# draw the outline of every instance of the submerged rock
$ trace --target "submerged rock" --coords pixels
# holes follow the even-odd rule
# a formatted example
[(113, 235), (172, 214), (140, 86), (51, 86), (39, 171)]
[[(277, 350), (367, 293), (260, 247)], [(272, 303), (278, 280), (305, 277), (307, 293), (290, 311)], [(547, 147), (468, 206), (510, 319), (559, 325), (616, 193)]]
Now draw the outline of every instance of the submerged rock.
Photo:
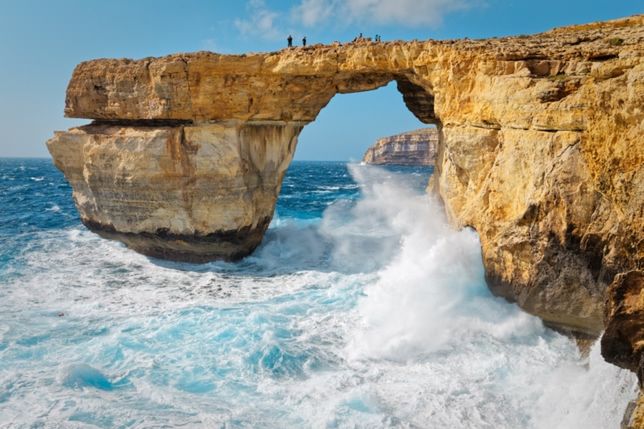
[(362, 161), (368, 164), (384, 165), (388, 164), (395, 165), (422, 166), (429, 166), (434, 165), (434, 161), (438, 144), (438, 130), (435, 128), (424, 128), (378, 139), (374, 145), (367, 149)]

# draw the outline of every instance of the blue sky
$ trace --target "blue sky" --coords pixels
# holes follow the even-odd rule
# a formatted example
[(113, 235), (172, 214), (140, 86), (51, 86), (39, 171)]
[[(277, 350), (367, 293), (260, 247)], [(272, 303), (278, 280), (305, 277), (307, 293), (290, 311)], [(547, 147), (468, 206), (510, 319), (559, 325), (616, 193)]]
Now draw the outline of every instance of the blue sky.
[[(311, 43), (352, 40), (359, 31), (367, 35), (382, 34), (383, 40), (400, 39), (421, 39), (476, 38), (540, 32), (557, 26), (615, 18), (644, 12), (642, 0), (308, 0), (282, 1), (260, 0), (223, 1), (215, 0), (113, 0), (109, 1), (87, 0), (0, 0), (0, 125), (2, 129), (0, 156), (48, 156), (44, 143), (54, 131), (88, 122), (63, 118), (65, 88), (74, 66), (81, 61), (98, 57), (136, 58), (202, 50), (229, 53), (278, 50), (284, 46), (286, 34), (292, 33), (297, 42), (305, 34)], [(326, 159), (335, 160), (358, 159), (375, 138), (422, 126), (407, 110), (394, 84), (390, 86), (366, 93), (336, 96), (313, 123), (306, 127), (301, 136), (296, 159)]]

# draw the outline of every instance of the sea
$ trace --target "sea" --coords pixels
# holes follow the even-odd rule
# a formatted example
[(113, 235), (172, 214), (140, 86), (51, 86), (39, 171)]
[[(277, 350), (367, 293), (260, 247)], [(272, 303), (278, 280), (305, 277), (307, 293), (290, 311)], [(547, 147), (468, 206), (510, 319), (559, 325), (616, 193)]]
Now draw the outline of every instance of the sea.
[(68, 183), (49, 159), (0, 159), (0, 428), (529, 428), (596, 429), (618, 428), (628, 402), (636, 396), (635, 375), (602, 361), (598, 345), (582, 356), (572, 340), (545, 327), (540, 320), (490, 293), (485, 283), (479, 240), (474, 230), (455, 230), (448, 226), (441, 203), (424, 192), (432, 168), (378, 167), (341, 162), (293, 162), (285, 177), (275, 216), (259, 249), (238, 263), (181, 264), (145, 257), (119, 243), (99, 238), (80, 223)]

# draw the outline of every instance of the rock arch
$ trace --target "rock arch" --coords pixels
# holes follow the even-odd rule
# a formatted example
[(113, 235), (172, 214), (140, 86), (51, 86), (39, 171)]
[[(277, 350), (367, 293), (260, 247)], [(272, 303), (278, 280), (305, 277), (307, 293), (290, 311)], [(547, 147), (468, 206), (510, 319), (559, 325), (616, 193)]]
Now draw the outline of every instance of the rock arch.
[[(260, 242), (271, 219), (283, 176), (293, 156), (299, 133), (336, 94), (370, 91), (396, 81), (405, 103), (418, 118), (429, 123), (437, 123), (430, 85), (421, 86), (413, 68), (411, 54), (405, 51), (397, 61), (392, 61), (391, 52), (405, 45), (363, 44), (290, 50), (275, 54), (224, 56), (205, 52), (139, 60), (97, 60), (79, 64), (68, 87), (65, 112), (67, 116), (95, 119), (92, 124), (56, 135), (48, 144), (54, 158), (74, 187), (77, 205), (84, 225), (105, 237), (120, 240), (139, 252), (155, 257), (196, 262), (218, 259), (236, 260), (251, 253)], [(64, 156), (79, 147), (84, 148), (71, 159)]]
[(435, 172), (429, 187), (441, 197), (455, 226), (471, 225), (479, 232), (487, 275), (492, 291), (516, 302), (553, 326), (593, 335), (601, 332), (604, 291), (617, 273), (641, 269), (643, 261), (644, 156), (641, 144), (642, 98), (644, 86), (641, 38), (644, 34), (644, 17), (638, 16), (620, 20), (558, 29), (532, 36), (482, 40), (334, 44), (247, 55), (220, 55), (204, 52), (138, 60), (97, 59), (77, 65), (67, 90), (65, 115), (95, 120), (90, 125), (58, 133), (47, 143), (54, 160), (71, 184), (82, 222), (103, 236), (120, 239), (134, 249), (153, 256), (184, 260), (236, 259), (249, 253), (258, 245), (272, 215), (282, 177), (292, 157), (301, 128), (312, 121), (335, 94), (372, 90), (395, 80), (408, 108), (423, 122), (438, 124), (441, 134)]

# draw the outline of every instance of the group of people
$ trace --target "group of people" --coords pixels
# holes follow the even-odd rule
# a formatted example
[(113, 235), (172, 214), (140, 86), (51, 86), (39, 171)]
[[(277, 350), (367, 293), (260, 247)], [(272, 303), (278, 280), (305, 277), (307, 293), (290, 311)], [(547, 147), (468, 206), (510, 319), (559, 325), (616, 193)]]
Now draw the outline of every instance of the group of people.
[[(289, 35), (287, 39), (288, 47), (293, 47), (293, 39), (291, 35)], [(302, 46), (306, 47), (307, 41), (306, 37), (305, 35), (302, 39)]]
[[(358, 33), (360, 34), (355, 38), (354, 38), (352, 42), (356, 42), (366, 40), (366, 41), (370, 41), (373, 40), (369, 37), (364, 38), (362, 33)], [(374, 40), (376, 42), (381, 42), (381, 36), (378, 34), (376, 34)]]
[[(355, 42), (364, 40), (371, 41), (371, 38), (365, 38), (361, 32), (356, 38), (354, 38), (352, 42)], [(287, 38), (287, 45), (289, 48), (293, 47), (293, 38), (290, 34)], [(302, 39), (302, 47), (306, 47), (307, 43), (307, 39), (305, 35)], [(377, 34), (375, 36), (375, 42), (381, 42), (381, 35)]]

